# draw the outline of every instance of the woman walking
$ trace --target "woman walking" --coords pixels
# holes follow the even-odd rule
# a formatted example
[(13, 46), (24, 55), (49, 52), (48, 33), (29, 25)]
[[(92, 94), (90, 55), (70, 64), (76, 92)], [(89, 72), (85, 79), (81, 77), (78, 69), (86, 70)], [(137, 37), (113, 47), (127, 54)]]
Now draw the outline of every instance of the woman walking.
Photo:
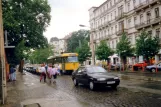
[(16, 79), (16, 71), (14, 67), (13, 69), (13, 65), (10, 69), (10, 74), (9, 78), (10, 76), (10, 81), (15, 81)]
[(57, 75), (59, 74), (58, 70), (56, 66), (53, 66), (53, 68), (51, 74), (51, 79), (53, 83), (56, 83)]
[(42, 65), (41, 64), (40, 74), (41, 72), (40, 79), (40, 83), (44, 77), (44, 82), (46, 82), (46, 70), (44, 66)]

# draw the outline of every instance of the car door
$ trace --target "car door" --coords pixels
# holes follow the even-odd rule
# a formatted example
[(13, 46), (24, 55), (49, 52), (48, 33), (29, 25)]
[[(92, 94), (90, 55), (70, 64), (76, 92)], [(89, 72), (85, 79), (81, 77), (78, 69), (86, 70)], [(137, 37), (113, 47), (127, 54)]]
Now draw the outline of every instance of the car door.
[(88, 80), (87, 69), (85, 68), (81, 70), (83, 71), (81, 73), (80, 77), (81, 75), (81, 80), (83, 84), (88, 84)]
[(82, 83), (82, 69), (84, 68), (79, 68), (77, 73), (76, 73), (75, 77), (79, 83)]
[(158, 71), (161, 71), (161, 63), (158, 63), (157, 65)]

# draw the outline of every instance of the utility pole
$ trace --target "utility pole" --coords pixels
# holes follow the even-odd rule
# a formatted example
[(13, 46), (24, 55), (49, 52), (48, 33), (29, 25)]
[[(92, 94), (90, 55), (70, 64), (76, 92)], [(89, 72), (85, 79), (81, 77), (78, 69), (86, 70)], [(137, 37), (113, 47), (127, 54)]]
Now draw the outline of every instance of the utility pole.
[(2, 104), (4, 104), (6, 97), (6, 93), (7, 95), (6, 90), (6, 79), (5, 64), (5, 58), (4, 45), (4, 41), (3, 28), (2, 13), (2, 0), (0, 0), (0, 99)]

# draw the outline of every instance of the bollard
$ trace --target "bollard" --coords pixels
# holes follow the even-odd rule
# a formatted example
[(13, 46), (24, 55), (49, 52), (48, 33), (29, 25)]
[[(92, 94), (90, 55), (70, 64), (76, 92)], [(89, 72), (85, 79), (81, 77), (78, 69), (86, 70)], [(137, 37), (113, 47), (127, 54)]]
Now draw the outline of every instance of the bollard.
[(142, 63), (142, 70), (144, 73), (144, 67)]
[(157, 65), (156, 64), (156, 74), (158, 71)]

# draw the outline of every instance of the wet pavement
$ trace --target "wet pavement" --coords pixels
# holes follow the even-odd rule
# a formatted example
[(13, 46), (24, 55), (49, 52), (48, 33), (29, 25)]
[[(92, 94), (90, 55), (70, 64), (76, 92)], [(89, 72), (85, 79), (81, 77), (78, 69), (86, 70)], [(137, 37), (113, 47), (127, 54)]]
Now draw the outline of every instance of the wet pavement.
[(88, 87), (86, 86), (81, 85), (77, 87), (74, 86), (72, 80), (70, 76), (59, 76), (56, 84), (50, 84), (47, 80), (47, 83), (40, 83), (39, 81), (39, 77), (35, 75), (28, 73), (25, 74), (27, 75), (20, 75), (18, 72), (17, 77), (17, 81), (8, 83), (8, 94), (7, 103), (8, 104), (3, 107), (22, 107), (25, 105), (37, 103), (38, 104), (42, 107), (161, 107), (161, 88), (159, 84), (161, 84), (160, 82), (155, 82), (157, 81), (152, 82), (140, 80), (132, 80), (125, 78), (121, 80), (121, 83), (117, 90), (113, 90), (109, 87), (95, 91), (90, 91)]

